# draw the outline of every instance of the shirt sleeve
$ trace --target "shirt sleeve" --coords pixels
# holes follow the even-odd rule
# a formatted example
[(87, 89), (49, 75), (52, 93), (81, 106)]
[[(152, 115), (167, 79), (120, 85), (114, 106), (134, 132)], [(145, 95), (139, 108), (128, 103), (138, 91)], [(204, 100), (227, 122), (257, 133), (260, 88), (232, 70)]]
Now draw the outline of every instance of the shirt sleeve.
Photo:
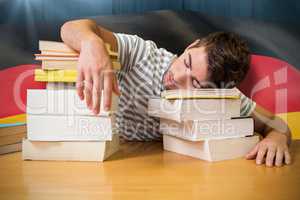
[(246, 96), (242, 93), (240, 93), (241, 102), (240, 115), (243, 116), (250, 116), (251, 114), (254, 110), (256, 106), (256, 103), (251, 99)]
[(144, 57), (148, 50), (150, 45), (152, 45), (153, 41), (145, 40), (141, 38), (136, 35), (132, 35), (120, 33), (114, 33), (115, 36), (117, 40), (118, 48), (119, 61), (123, 70), (127, 71), (129, 70)]

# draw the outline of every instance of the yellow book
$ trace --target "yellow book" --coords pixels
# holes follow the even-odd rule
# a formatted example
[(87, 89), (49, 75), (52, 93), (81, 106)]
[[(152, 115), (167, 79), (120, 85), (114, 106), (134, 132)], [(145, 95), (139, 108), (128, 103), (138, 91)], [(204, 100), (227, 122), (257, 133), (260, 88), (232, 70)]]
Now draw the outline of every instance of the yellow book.
[(77, 70), (49, 70), (35, 69), (35, 75), (34, 77), (35, 81), (44, 82), (76, 82), (77, 76)]
[(181, 89), (175, 90), (166, 90), (162, 92), (161, 97), (168, 100), (185, 99), (239, 99), (240, 97), (240, 92), (235, 88), (231, 88), (233, 89), (199, 89), (185, 90)]
[(35, 81), (44, 82), (76, 82), (77, 78), (77, 70), (75, 69), (55, 69), (47, 70), (39, 69), (35, 69), (34, 75), (34, 79)]

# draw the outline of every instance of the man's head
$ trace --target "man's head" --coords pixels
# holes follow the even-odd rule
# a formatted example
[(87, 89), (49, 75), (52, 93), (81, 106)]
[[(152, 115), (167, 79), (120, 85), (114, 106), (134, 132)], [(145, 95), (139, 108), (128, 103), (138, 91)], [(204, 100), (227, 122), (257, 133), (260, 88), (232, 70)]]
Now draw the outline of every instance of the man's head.
[(212, 87), (223, 88), (233, 87), (240, 83), (244, 78), (249, 68), (250, 56), (249, 50), (247, 44), (238, 36), (236, 34), (223, 32), (216, 32), (218, 33), (213, 33), (201, 39), (197, 40), (188, 46), (182, 55), (181, 55), (173, 62), (168, 71), (164, 74), (163, 83), (167, 89), (181, 89), (204, 88)]

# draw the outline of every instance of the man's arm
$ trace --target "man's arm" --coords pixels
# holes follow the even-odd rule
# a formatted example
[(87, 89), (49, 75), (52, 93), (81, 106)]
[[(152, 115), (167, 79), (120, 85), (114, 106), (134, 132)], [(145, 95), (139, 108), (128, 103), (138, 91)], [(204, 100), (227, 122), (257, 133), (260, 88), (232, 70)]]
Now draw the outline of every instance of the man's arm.
[(291, 160), (288, 147), (291, 142), (291, 133), (289, 129), (287, 124), (281, 119), (275, 116), (271, 113), (264, 109), (257, 104), (256, 107), (252, 114), (254, 121), (255, 131), (263, 135), (264, 139), (257, 144), (248, 154), (246, 158), (250, 159), (254, 159), (256, 156), (256, 164), (262, 164), (265, 160), (266, 166), (273, 166), (274, 164), (277, 166), (282, 166), (282, 163), (290, 164)]
[(117, 51), (118, 49), (116, 38), (114, 36), (112, 32), (96, 24), (96, 22), (92, 20), (88, 19), (83, 19), (79, 20), (69, 21), (65, 23), (64, 23), (62, 27), (61, 28), (61, 37), (64, 42), (73, 48), (79, 51), (80, 51), (81, 47), (81, 44), (90, 41), (90, 40), (95, 41), (99, 41), (103, 42), (108, 43), (110, 44), (113, 51)]
[(85, 19), (77, 20), (66, 22), (61, 28), (61, 37), (64, 42), (71, 47), (79, 52), (80, 52), (78, 63), (78, 75), (76, 85), (78, 94), (81, 99), (85, 99), (87, 105), (96, 115), (101, 110), (99, 110), (101, 98), (101, 91), (103, 88), (104, 94), (104, 106), (107, 110), (110, 108), (112, 91), (119, 95), (119, 92), (111, 61), (107, 51), (105, 47), (105, 43), (109, 43), (113, 51), (118, 51), (118, 47), (116, 39), (113, 33), (106, 29), (97, 25), (93, 20)]

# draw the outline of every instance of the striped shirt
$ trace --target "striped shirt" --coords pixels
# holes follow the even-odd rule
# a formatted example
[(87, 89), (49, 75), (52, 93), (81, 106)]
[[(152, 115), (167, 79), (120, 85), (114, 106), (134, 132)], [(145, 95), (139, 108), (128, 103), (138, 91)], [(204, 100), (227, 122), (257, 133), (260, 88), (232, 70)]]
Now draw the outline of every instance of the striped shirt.
[[(135, 141), (144, 141), (161, 140), (161, 135), (159, 131), (159, 119), (152, 117), (147, 114), (148, 100), (151, 96), (159, 96), (164, 89), (162, 80), (165, 72), (177, 56), (163, 48), (158, 48), (154, 42), (149, 40), (144, 40), (136, 35), (131, 35), (119, 33), (114, 33), (115, 37), (117, 38), (119, 59), (122, 67), (118, 75), (118, 81), (121, 94), (119, 100), (119, 106), (116, 118), (117, 127), (121, 137), (126, 140)], [(255, 107), (256, 103), (241, 93), (241, 116), (249, 116)]]

